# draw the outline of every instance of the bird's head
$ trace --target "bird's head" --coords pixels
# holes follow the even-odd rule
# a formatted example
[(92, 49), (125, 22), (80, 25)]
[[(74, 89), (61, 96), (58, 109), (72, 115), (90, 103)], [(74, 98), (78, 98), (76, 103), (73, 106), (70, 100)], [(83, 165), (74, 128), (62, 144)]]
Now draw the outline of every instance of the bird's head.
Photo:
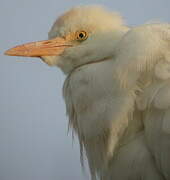
[(58, 66), (66, 73), (68, 73), (77, 67), (85, 64), (102, 60), (113, 56), (113, 49), (116, 43), (128, 29), (126, 26), (124, 26), (122, 18), (116, 13), (110, 12), (99, 6), (81, 6), (73, 8), (58, 18), (52, 27), (49, 33), (49, 40), (33, 42), (22, 45), (20, 45), (6, 51), (5, 55), (18, 56), (35, 57), (39, 57), (46, 63), (51, 66)]

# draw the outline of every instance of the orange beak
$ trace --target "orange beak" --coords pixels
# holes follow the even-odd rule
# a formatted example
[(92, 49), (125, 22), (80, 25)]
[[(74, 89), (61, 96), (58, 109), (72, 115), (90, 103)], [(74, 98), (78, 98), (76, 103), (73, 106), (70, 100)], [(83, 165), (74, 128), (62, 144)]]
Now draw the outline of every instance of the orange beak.
[(14, 56), (18, 56), (33, 57), (50, 56), (56, 56), (62, 54), (67, 47), (71, 47), (73, 45), (63, 38), (57, 37), (57, 38), (49, 40), (33, 42), (17, 46), (6, 51), (5, 54), (5, 55)]

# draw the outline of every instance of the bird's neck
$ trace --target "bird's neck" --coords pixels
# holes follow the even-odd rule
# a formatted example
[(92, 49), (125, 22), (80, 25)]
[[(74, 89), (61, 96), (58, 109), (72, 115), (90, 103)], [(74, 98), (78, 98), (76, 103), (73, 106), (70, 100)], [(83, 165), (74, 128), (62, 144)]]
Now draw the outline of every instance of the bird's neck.
[[(96, 63), (87, 64), (78, 68), (73, 72), (68, 77), (65, 82), (64, 89), (64, 94), (67, 110), (68, 116), (69, 114), (70, 125), (74, 130), (77, 133), (81, 147), (81, 152), (86, 154), (93, 179), (95, 179), (96, 175), (102, 177), (105, 171), (108, 167), (110, 162), (118, 151), (119, 148), (132, 138), (140, 128), (140, 124), (134, 123), (130, 123), (131, 120), (137, 120), (137, 118), (132, 118), (135, 94), (134, 96), (134, 90), (130, 91), (129, 92), (125, 90), (120, 88), (117, 81), (113, 77), (113, 60), (107, 60)], [(135, 124), (135, 128), (131, 126)]]

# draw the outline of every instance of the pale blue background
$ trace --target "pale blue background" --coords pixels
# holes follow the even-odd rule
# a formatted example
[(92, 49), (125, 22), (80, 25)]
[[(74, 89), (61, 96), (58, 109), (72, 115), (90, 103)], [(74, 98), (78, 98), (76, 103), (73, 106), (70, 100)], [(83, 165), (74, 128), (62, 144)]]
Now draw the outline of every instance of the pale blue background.
[(0, 91), (0, 180), (78, 180), (89, 179), (88, 174), (84, 177), (82, 174), (79, 161), (79, 148), (77, 142), (72, 146), (72, 140), (71, 135), (67, 135), (67, 119), (65, 113), (65, 106), (62, 97), (62, 86), (65, 76), (56, 68), (50, 68), (38, 59), (11, 57), (4, 56), (3, 53), (8, 48), (18, 44), (36, 40), (46, 39), (48, 30), (57, 16), (72, 6), (82, 4), (102, 4), (113, 10), (119, 11), (126, 19), (127, 24), (132, 25), (137, 25), (152, 20), (170, 21), (170, 0), (105, 0), (98, 1), (96, 0), (60, 0), (0, 0)]

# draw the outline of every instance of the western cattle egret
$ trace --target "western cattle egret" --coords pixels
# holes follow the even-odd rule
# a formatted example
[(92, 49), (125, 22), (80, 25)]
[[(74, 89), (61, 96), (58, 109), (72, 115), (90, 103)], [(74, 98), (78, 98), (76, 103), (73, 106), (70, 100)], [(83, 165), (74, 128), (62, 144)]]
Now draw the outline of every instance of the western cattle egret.
[(150, 24), (137, 27), (130, 29), (124, 25), (122, 18), (117, 14), (108, 11), (98, 6), (81, 6), (73, 8), (57, 19), (49, 33), (49, 40), (24, 44), (11, 49), (6, 52), (7, 55), (21, 56), (40, 57), (47, 64), (60, 67), (67, 76), (63, 89), (67, 112), (69, 116), (69, 124), (74, 130), (78, 136), (80, 144), (81, 156), (86, 155), (87, 157), (92, 180), (135, 180), (139, 179), (150, 180), (170, 180), (170, 119), (170, 84), (170, 25), (166, 24)]

